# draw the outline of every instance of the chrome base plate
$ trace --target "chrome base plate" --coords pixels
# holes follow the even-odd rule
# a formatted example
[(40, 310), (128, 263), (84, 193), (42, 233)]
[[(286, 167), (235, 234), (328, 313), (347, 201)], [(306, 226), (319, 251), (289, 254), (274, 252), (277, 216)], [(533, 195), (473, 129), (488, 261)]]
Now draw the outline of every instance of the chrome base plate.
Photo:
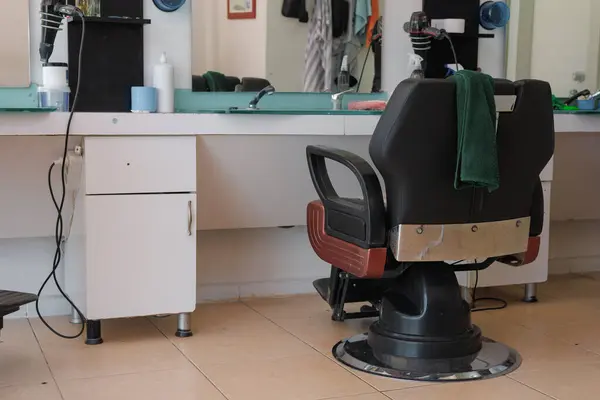
[(480, 352), (467, 358), (449, 359), (434, 359), (430, 360), (395, 357), (389, 366), (375, 358), (370, 347), (367, 342), (367, 334), (361, 334), (342, 341), (335, 345), (333, 349), (333, 356), (340, 362), (348, 366), (366, 373), (397, 379), (424, 381), (463, 381), (489, 379), (507, 374), (517, 369), (521, 363), (521, 357), (514, 349), (485, 338)]

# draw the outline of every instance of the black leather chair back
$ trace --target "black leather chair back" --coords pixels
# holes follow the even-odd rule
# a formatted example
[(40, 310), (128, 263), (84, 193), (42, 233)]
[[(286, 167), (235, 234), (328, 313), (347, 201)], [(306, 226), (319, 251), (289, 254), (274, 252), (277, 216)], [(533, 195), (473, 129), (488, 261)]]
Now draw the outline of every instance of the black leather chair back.
[[(370, 142), (370, 156), (382, 176), (386, 187), (388, 228), (403, 224), (457, 224), (473, 222), (487, 222), (507, 220), (530, 216), (535, 192), (541, 192), (539, 176), (554, 152), (554, 122), (550, 87), (548, 83), (532, 80), (515, 82), (497, 81), (495, 91), (497, 95), (517, 94), (517, 101), (513, 112), (500, 114), (498, 125), (497, 140), (500, 176), (500, 188), (489, 194), (486, 189), (473, 189), (457, 190), (453, 187), (457, 161), (457, 130), (456, 89), (454, 81), (430, 79), (426, 80), (408, 80), (401, 83), (394, 92)], [(537, 223), (532, 220), (532, 227)]]

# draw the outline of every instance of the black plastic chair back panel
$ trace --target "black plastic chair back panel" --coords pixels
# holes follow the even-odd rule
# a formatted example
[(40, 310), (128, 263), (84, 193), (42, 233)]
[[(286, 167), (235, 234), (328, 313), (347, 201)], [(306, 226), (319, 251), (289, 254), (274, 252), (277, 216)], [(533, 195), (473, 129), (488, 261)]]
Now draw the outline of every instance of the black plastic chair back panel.
[(553, 154), (554, 146), (554, 124), (550, 87), (548, 83), (533, 80), (516, 82), (498, 81), (495, 88), (496, 94), (514, 94), (518, 96), (513, 113), (501, 113), (498, 125), (497, 140), (500, 176), (500, 188), (492, 193), (479, 189), (455, 190), (454, 184), (457, 156), (457, 134), (456, 89), (452, 80), (408, 80), (401, 83), (394, 92), (369, 144), (371, 158), (384, 179), (386, 189), (388, 227), (403, 224), (451, 224), (498, 221), (530, 216), (533, 195), (539, 184), (539, 175)]

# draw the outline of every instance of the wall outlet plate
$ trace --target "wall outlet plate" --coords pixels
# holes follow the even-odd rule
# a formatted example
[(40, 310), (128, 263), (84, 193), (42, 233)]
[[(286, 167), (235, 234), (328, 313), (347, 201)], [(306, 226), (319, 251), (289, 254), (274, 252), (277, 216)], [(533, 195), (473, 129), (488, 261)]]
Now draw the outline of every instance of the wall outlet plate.
[(157, 8), (162, 11), (167, 12), (172, 12), (177, 10), (183, 6), (185, 4), (186, 0), (153, 0), (154, 3)]

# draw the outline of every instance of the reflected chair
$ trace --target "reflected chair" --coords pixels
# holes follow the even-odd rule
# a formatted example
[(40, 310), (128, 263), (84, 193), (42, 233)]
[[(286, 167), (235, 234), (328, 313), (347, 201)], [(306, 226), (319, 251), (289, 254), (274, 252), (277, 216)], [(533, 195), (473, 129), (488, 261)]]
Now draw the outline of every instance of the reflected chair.
[[(371, 138), (369, 149), (370, 156), (385, 185), (385, 193), (374, 169), (367, 161), (347, 151), (319, 146), (308, 146), (307, 157), (311, 177), (319, 198), (307, 206), (307, 223), (310, 242), (317, 255), (332, 266), (330, 277), (314, 282), (317, 290), (333, 309), (333, 319), (340, 321), (348, 318), (377, 317), (367, 333), (343, 340), (334, 346), (333, 353), (338, 361), (360, 370), (389, 377), (433, 381), (481, 379), (508, 373), (520, 365), (520, 357), (515, 350), (482, 336), (481, 330), (471, 322), (471, 307), (462, 297), (455, 271), (483, 270), (496, 261), (524, 269), (537, 255), (543, 222), (543, 194), (539, 176), (554, 152), (554, 125), (551, 90), (548, 82), (534, 81), (495, 81), (495, 99), (499, 114), (496, 137), (501, 187), (491, 193), (485, 188), (454, 189), (454, 180), (457, 163), (457, 123), (456, 86), (452, 80), (405, 80), (395, 90)], [(339, 197), (332, 185), (327, 170), (326, 159), (340, 163), (352, 171), (360, 183), (363, 199)], [(346, 313), (344, 305), (353, 302), (371, 302), (357, 313)]]

